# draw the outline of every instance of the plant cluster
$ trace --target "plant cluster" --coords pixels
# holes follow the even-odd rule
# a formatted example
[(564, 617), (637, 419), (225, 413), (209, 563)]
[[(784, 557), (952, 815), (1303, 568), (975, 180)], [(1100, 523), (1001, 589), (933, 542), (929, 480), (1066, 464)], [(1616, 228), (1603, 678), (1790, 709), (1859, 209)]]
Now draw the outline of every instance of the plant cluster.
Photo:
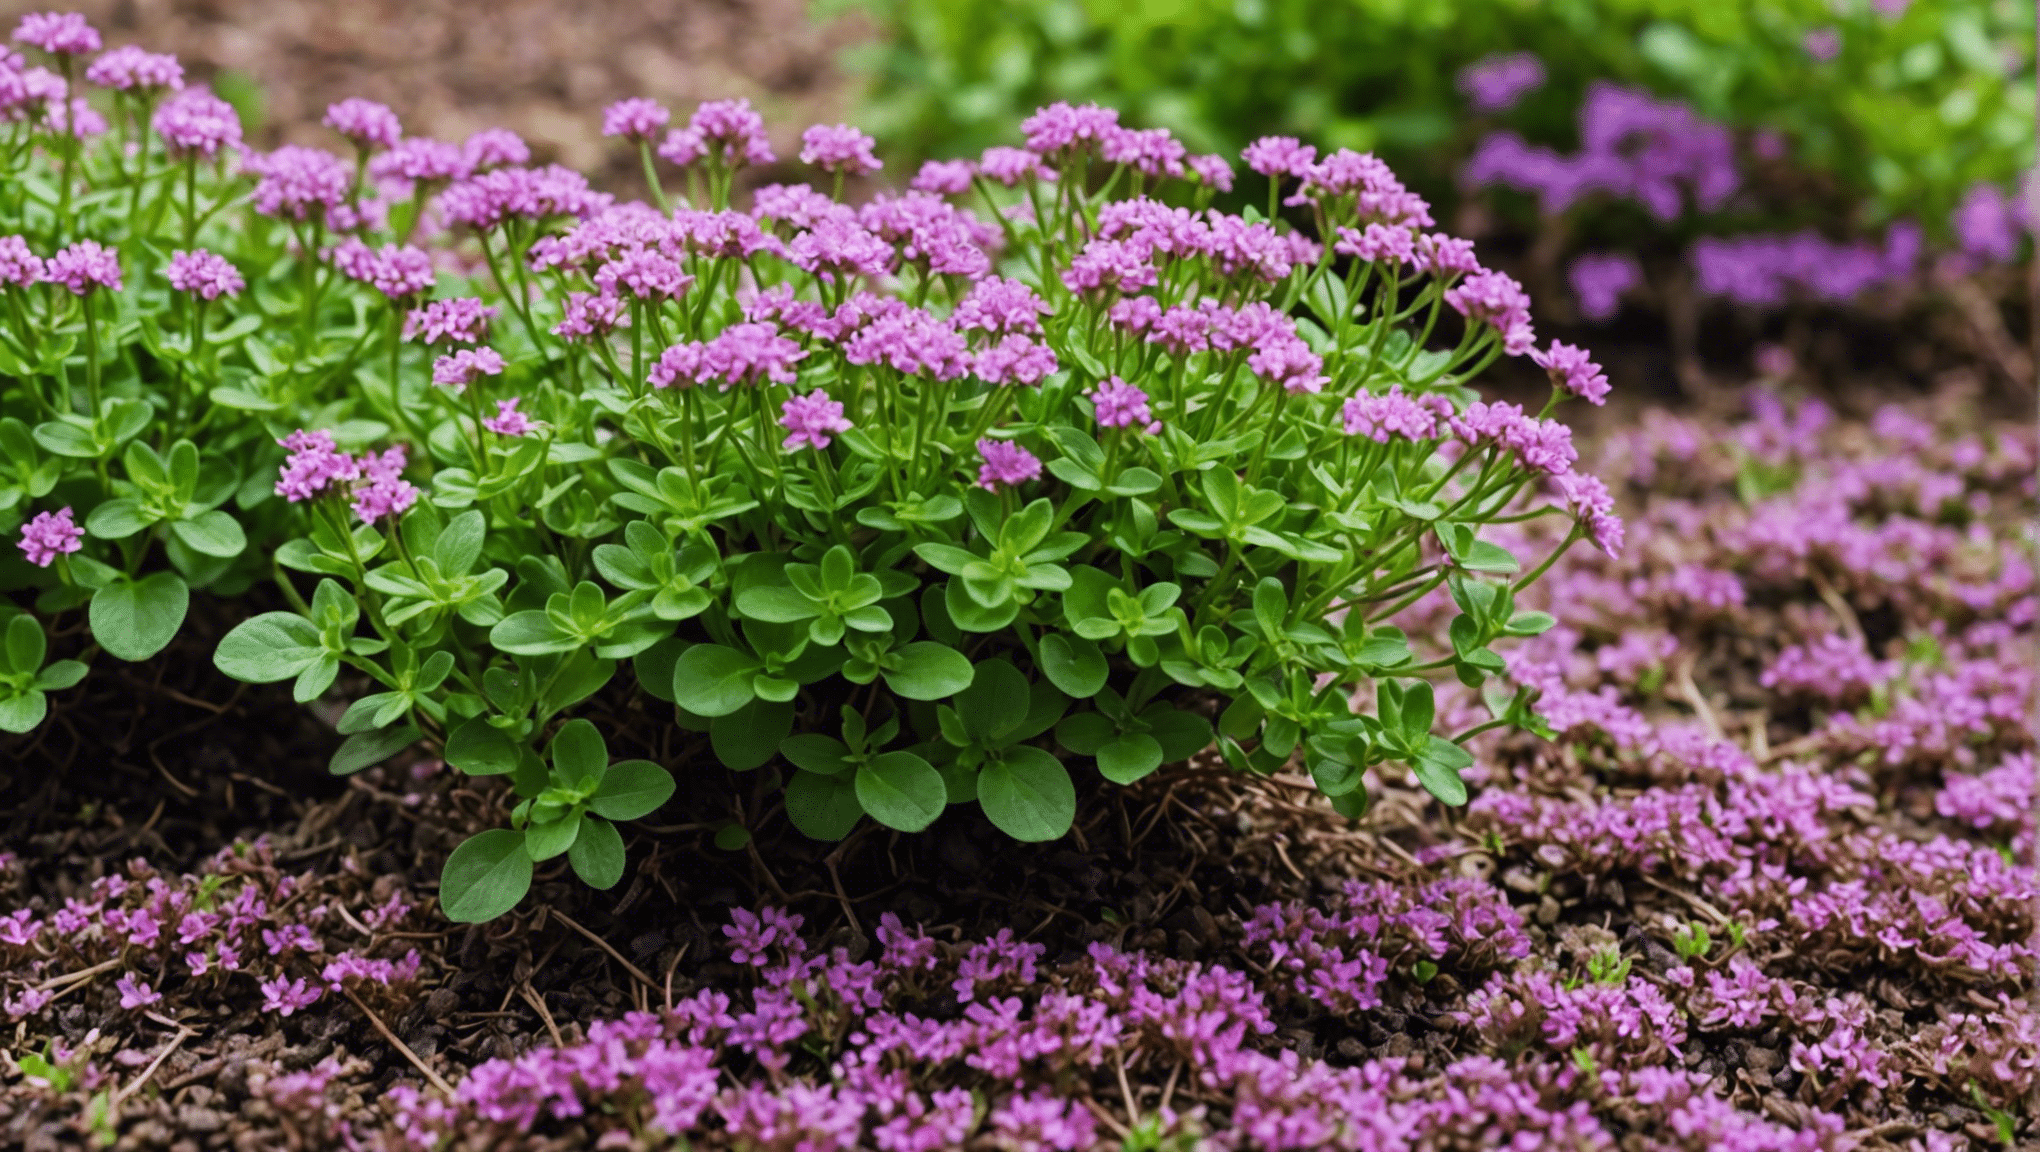
[[(1205, 890), (1215, 929), (1188, 955), (1150, 920), (1083, 903), (1073, 931), (959, 933), (888, 914), (897, 892), (857, 903), (873, 945), (772, 906), (732, 908), (711, 949), (671, 940), (663, 953), (691, 958), (642, 1014), (558, 1020), (561, 1034), (505, 1055), (489, 1043), (420, 1050), (447, 1090), (310, 1046), (360, 1021), (348, 992), (396, 1022), (453, 959), (448, 941), (410, 936), (421, 900), (393, 875), (282, 873), (264, 844), (221, 853), (181, 878), (133, 864), (66, 894), (30, 860), (0, 858), (0, 1006), (23, 1030), (0, 1121), (128, 1138), (182, 1114), (201, 1089), (307, 1145), (495, 1149), (682, 1137), (699, 1147), (936, 1148), (1461, 1148), (1474, 1141), (1605, 1149), (1846, 1149), (1902, 1116), (1926, 1121), (1910, 1149), (2002, 1148), (2030, 1132), (2040, 1014), (2033, 1008), (2034, 576), (2021, 533), (2035, 499), (2033, 427), (1966, 420), (1949, 393), (1860, 420), (1756, 392), (1736, 421), (1653, 414), (1611, 437), (1597, 468), (1645, 498), (1620, 560), (1569, 554), (1533, 590), (1560, 622), (1514, 654), (1510, 676), (1542, 685), (1551, 741), (1481, 737), (1468, 818), (1444, 827), (1398, 797), (1380, 808), (1383, 836), (1351, 837), (1330, 814), (1300, 815), (1285, 788), (1184, 781), (1178, 798), (1253, 854), (1281, 845), (1305, 875), (1229, 915), (1221, 890)], [(247, 1052), (244, 1078), (177, 1044), (171, 1020), (232, 1019), (222, 1049)], [(1441, 590), (1405, 619), (1415, 638), (1446, 635), (1456, 608)], [(1446, 683), (1436, 704), (1457, 723), (1482, 714), (1477, 694)], [(381, 787), (447, 789), (404, 768), (377, 768)], [(449, 983), (486, 1011), (509, 988)], [(1316, 880), (1345, 863), (1366, 878), (1330, 887)], [(1297, 1028), (1323, 1039), (1323, 1056), (1295, 1052)], [(272, 1055), (246, 1033), (303, 1042)], [(1413, 1053), (1406, 1022), (1418, 1016), (1432, 1029)], [(160, 1055), (155, 1080), (123, 1094)]]
[[(1016, 839), (1051, 840), (1071, 827), (1076, 795), (1066, 758), (1125, 785), (1213, 743), (1234, 768), (1271, 773), (1298, 755), (1345, 812), (1365, 807), (1362, 772), (1402, 761), (1447, 803), (1461, 803), (1470, 732), (1532, 721), (1526, 697), (1498, 697), (1488, 723), (1439, 736), (1429, 674), (1479, 685), (1506, 667), (1494, 644), (1550, 625), (1515, 595), (1577, 538), (1614, 550), (1621, 526), (1549, 409), (1571, 394), (1600, 402), (1607, 381), (1579, 348), (1535, 345), (1522, 289), (1433, 227), (1428, 207), (1373, 156), (1268, 138), (1245, 158), (1315, 229), (1209, 207), (1233, 168), (1096, 106), (1044, 108), (1024, 122), (1025, 146), (923, 168), (909, 191), (843, 204), (842, 178), (878, 167), (871, 139), (846, 126), (810, 128), (802, 153), (836, 188), (772, 185), (732, 210), (733, 174), (772, 157), (760, 117), (742, 100), (704, 103), (682, 127), (645, 99), (609, 108), (603, 129), (639, 149), (655, 206), (616, 202), (497, 131), (457, 144), (406, 136), (389, 108), (350, 99), (327, 114), (352, 156), (301, 146), (248, 153), (230, 107), (178, 78), (174, 61), (119, 48), (87, 64), (98, 35), (75, 16), (36, 16), (16, 33), (51, 66), (7, 66), (17, 86), (6, 202), (6, 435), (18, 449), (4, 504), (21, 528), (13, 581), (38, 585), (42, 613), (87, 606), (93, 646), (124, 661), (158, 652), (178, 629), (192, 588), (234, 596), (268, 573), (291, 606), (244, 621), (219, 644), (217, 665), (243, 681), (290, 681), (300, 702), (371, 681), (344, 713), (334, 772), (359, 771), (426, 737), (463, 773), (507, 776), (518, 798), (509, 828), (473, 837), (448, 860), (442, 907), (458, 919), (490, 919), (521, 899), (535, 863), (565, 855), (588, 883), (614, 885), (625, 867), (615, 821), (646, 815), (674, 789), (665, 767), (610, 759), (592, 724), (559, 721), (631, 662), (637, 682), (738, 772), (784, 764), (786, 814), (809, 835), (840, 839), (863, 817), (909, 833), (970, 801)], [(1470, 385), (1496, 357), (1530, 354), (1555, 385), (1544, 414), (1479, 400)], [(1576, 524), (1535, 569), (1480, 535), (1488, 523), (1552, 514)], [(1393, 617), (1439, 586), (1463, 609), (1444, 652), (1414, 652)], [(14, 719), (76, 668), (38, 669), (24, 624)]]
[(876, 17), (887, 34), (857, 61), (873, 80), (870, 116), (890, 136), (929, 154), (994, 143), (1004, 124), (1025, 109), (1050, 100), (1100, 100), (1177, 131), (1197, 147), (1230, 150), (1271, 129), (1380, 153), (1437, 196), (1446, 196), (1457, 160), (1508, 111), (1508, 123), (1536, 145), (1569, 153), (1590, 146), (1573, 119), (1597, 84), (1615, 83), (1674, 103), (1820, 178), (1795, 181), (1793, 202), (1765, 208), (1762, 229), (1917, 218), (1937, 234), (1978, 185), (2006, 189), (2034, 162), (2034, 14), (2030, 5), (1989, 0), (1626, 0), (1548, 4), (1511, 0), (1348, 0), (1335, 6), (1291, 0), (1244, 5), (1216, 0), (1116, 7), (1047, 0), (981, 7), (916, 0), (844, 0)]

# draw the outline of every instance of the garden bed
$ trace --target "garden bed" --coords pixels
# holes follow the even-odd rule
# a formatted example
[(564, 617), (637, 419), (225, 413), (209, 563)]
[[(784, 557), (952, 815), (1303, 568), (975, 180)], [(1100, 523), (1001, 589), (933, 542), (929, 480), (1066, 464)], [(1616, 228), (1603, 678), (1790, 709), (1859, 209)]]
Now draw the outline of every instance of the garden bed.
[[(1357, 825), (1334, 815), (1301, 777), (1245, 778), (1198, 763), (1083, 800), (1076, 833), (1048, 846), (1002, 844), (970, 809), (913, 838), (877, 831), (821, 846), (768, 816), (752, 848), (717, 849), (713, 829), (761, 802), (749, 779), (712, 766), (626, 684), (597, 713), (615, 745), (671, 763), (689, 786), (630, 845), (647, 862), (612, 894), (541, 879), (527, 908), (494, 924), (448, 927), (429, 906), (439, 856), (487, 817), (493, 794), (417, 763), (334, 782), (320, 768), (329, 743), (278, 690), (233, 685), (179, 649), (61, 708), (54, 726), (6, 745), (19, 801), (5, 910), (32, 910), (5, 952), (10, 1011), (31, 987), (58, 992), (16, 1035), (56, 1034), (70, 1087), (19, 1077), (4, 1096), (8, 1137), (39, 1149), (117, 1131), (124, 1146), (391, 1143), (446, 1130), (464, 1147), (577, 1145), (660, 1114), (693, 1117), (696, 1144), (774, 1146), (797, 1126), (866, 1141), (905, 1105), (827, 1075), (858, 1052), (847, 1018), (910, 1011), (952, 1030), (953, 1054), (898, 1058), (914, 1092), (975, 1088), (974, 1142), (1019, 1147), (1121, 1141), (1121, 1129), (1249, 1146), (1491, 1143), (1499, 1132), (1564, 1146), (1983, 1147), (2026, 1132), (2020, 1103), (2036, 1076), (2030, 992), (2031, 582), (2016, 524), (2031, 509), (2032, 433), (1943, 394), (1857, 422), (1753, 393), (1754, 416), (1712, 423), (1655, 411), (1603, 443), (1603, 473), (1630, 477), (1631, 535), (1624, 561), (1566, 560), (1554, 584), (1547, 713), (1566, 729), (1552, 746), (1516, 737), (1482, 751), (1488, 784), (1457, 819), (1392, 777)], [(787, 937), (733, 964), (730, 917), (795, 912), (814, 955), (875, 962), (884, 1004), (850, 1009), (818, 991), (799, 1036), (764, 1042), (686, 1025), (716, 993), (763, 1008), (792, 970)], [(247, 941), (303, 923), (311, 948), (249, 949), (241, 973), (151, 985), (151, 957), (179, 952), (167, 914), (158, 939), (125, 947), (102, 909), (60, 932), (61, 907), (158, 907), (200, 891), (262, 893)], [(598, 1023), (678, 1005), (671, 1047), (719, 1060), (721, 1079), (665, 1080), (641, 1036)], [(1008, 1066), (973, 1067), (972, 1007), (1009, 998), (1031, 1022), (1004, 1029), (1036, 1045)], [(1213, 989), (1200, 1032), (1100, 976), (1103, 954), (1151, 968), (1134, 986)], [(1095, 1006), (1119, 1043), (1084, 1045), (1048, 1021), (1063, 995)], [(342, 952), (398, 963), (386, 986), (372, 972), (326, 989), (319, 976)], [(915, 975), (902, 924), (935, 939), (939, 979)], [(454, 1085), (459, 1103), (443, 1114), (391, 1088)], [(971, 1112), (919, 1096), (927, 1133)], [(283, 977), (283, 1002), (324, 992), (283, 1016), (264, 985)], [(1378, 1131), (1336, 1133), (1363, 1106)]]

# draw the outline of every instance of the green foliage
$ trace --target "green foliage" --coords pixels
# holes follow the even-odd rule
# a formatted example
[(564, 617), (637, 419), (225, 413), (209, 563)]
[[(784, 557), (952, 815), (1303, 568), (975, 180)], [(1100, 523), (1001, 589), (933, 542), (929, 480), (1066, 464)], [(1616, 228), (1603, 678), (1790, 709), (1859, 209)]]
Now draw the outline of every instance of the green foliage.
[[(933, 0), (826, 0), (822, 12), (861, 9), (876, 19), (884, 36), (849, 57), (872, 83), (864, 120), (919, 158), (1014, 142), (1010, 125), (1053, 100), (1096, 101), (1123, 109), (1130, 121), (1171, 127), (1195, 149), (1232, 154), (1261, 134), (1296, 134), (1324, 146), (1378, 151), (1442, 203), (1451, 197), (1450, 170), (1474, 136), (1494, 125), (1470, 113), (1453, 80), (1458, 70), (1493, 52), (1529, 50), (1544, 61), (1550, 82), (1509, 119), (1535, 141), (1576, 148), (1573, 117), (1590, 82), (1612, 79), (1686, 101), (1706, 117), (1741, 128), (1783, 130), (1798, 161), (1833, 178), (1873, 221), (1908, 215), (1937, 228), (1974, 182), (2008, 183), (2034, 161), (2034, 5), (2000, 0), (1916, 0), (1895, 20), (1860, 2), (1839, 10), (1825, 0), (1204, 0), (1114, 5), (1096, 0), (1017, 0), (991, 6)], [(1831, 63), (1812, 58), (1803, 43), (1809, 31), (1838, 30), (1843, 50)]]

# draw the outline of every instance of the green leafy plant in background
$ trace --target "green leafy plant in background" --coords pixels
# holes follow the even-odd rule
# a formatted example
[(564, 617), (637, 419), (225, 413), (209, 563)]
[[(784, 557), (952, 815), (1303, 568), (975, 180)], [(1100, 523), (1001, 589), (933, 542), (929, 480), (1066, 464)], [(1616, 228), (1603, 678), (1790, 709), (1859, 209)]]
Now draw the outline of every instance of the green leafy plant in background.
[[(1494, 52), (1527, 51), (1541, 57), (1550, 79), (1512, 118), (1532, 140), (1565, 149), (1576, 144), (1573, 116), (1590, 82), (1612, 79), (1686, 102), (1703, 117), (1743, 129), (1783, 131), (1799, 164), (1824, 175), (1873, 222), (1909, 215), (1938, 228), (1971, 185), (2007, 185), (2034, 162), (2034, 8), (2017, 0), (1913, 0), (1911, 4), (1793, 0), (1180, 0), (1129, 5), (1083, 0), (1023, 0), (997, 5), (948, 4), (933, 0), (827, 0), (820, 11), (862, 10), (877, 20), (882, 34), (848, 58), (868, 78), (867, 120), (917, 156), (1004, 143), (1006, 124), (1050, 100), (1097, 100), (1177, 131), (1196, 147), (1229, 152), (1266, 133), (1287, 133), (1382, 154), (1436, 199), (1449, 199), (1456, 161), (1487, 126), (1453, 84), (1456, 72)], [(1830, 61), (1808, 52), (1808, 37), (1832, 32), (1839, 51)]]

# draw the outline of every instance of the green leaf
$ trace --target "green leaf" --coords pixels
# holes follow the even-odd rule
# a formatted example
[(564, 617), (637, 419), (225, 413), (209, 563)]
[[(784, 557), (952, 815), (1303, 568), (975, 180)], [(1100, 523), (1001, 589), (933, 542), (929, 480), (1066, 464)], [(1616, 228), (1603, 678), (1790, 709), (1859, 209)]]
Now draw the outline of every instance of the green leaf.
[(86, 517), (85, 528), (95, 538), (112, 540), (123, 539), (143, 530), (157, 521), (157, 515), (144, 511), (139, 501), (128, 498), (114, 498), (102, 502)]
[(1309, 760), (1309, 769), (1321, 792), (1329, 797), (1341, 797), (1362, 786), (1363, 769), (1351, 763), (1326, 757), (1312, 756)]
[(26, 733), (38, 726), (47, 714), (47, 698), (42, 691), (32, 689), (17, 695), (0, 699), (0, 731), (15, 733)]
[(91, 432), (68, 421), (53, 421), (37, 424), (32, 433), (35, 442), (47, 451), (57, 455), (77, 459), (93, 459), (101, 454), (98, 444)]
[(791, 731), (794, 713), (791, 703), (756, 699), (733, 713), (713, 719), (710, 725), (711, 748), (724, 766), (734, 771), (750, 771), (768, 762)]
[(1067, 771), (1053, 755), (1028, 745), (1008, 749), (1001, 760), (987, 764), (979, 774), (977, 786), (979, 800), (988, 819), (1002, 831), (1022, 842), (1038, 842), (1056, 839), (1069, 832), (1075, 813), (1075, 790)]
[(1119, 736), (1100, 747), (1095, 754), (1100, 773), (1108, 779), (1121, 785), (1131, 784), (1155, 771), (1163, 762), (1163, 748), (1154, 737), (1145, 733), (1127, 733)]
[(0, 671), (31, 673), (40, 670), (46, 651), (46, 639), (41, 626), (35, 618), (24, 613), (13, 617), (8, 623), (5, 635), (4, 650), (0, 650), (0, 655), (4, 655), (5, 663), (0, 665)]
[(1092, 756), (1117, 735), (1112, 721), (1098, 712), (1080, 712), (1061, 721), (1056, 727), (1056, 740), (1066, 749), (1079, 755)]
[(1255, 621), (1259, 624), (1264, 639), (1273, 640), (1281, 636), (1284, 622), (1289, 606), (1288, 597), (1280, 580), (1273, 577), (1264, 577), (1255, 587), (1252, 600)]
[(626, 853), (621, 835), (614, 825), (598, 816), (584, 815), (580, 822), (580, 832), (568, 852), (569, 860), (576, 874), (591, 887), (601, 890), (613, 888), (621, 879), (626, 863)]
[(468, 775), (475, 776), (508, 774), (516, 768), (521, 757), (521, 748), (505, 731), (490, 724), (481, 716), (465, 722), (451, 732), (446, 741), (443, 755), (447, 764)]
[(498, 650), (517, 655), (544, 655), (567, 653), (583, 646), (582, 640), (559, 630), (544, 610), (527, 610), (509, 614), (492, 627), (489, 641)]
[(618, 821), (640, 819), (662, 807), (676, 790), (676, 783), (670, 772), (656, 763), (646, 760), (625, 760), (610, 766), (600, 785), (588, 802), (589, 810), (607, 819)]
[(548, 753), (559, 780), (570, 785), (586, 779), (600, 779), (608, 765), (608, 753), (605, 742), (593, 723), (585, 719), (574, 719), (563, 725), (555, 735), (549, 747)]
[(827, 776), (797, 770), (785, 788), (784, 800), (788, 818), (799, 831), (813, 839), (825, 841), (839, 841), (849, 834), (864, 813), (852, 778), (845, 776)]
[(528, 891), (532, 876), (532, 863), (524, 848), (525, 834), (507, 829), (494, 829), (475, 834), (460, 845), (448, 858), (442, 870), (440, 901), (443, 914), (456, 923), (477, 923), (491, 920), (511, 910)]
[(44, 691), (53, 691), (67, 689), (76, 685), (86, 676), (88, 669), (84, 663), (74, 660), (59, 660), (42, 669), (33, 682), (33, 689)]
[(883, 753), (858, 768), (854, 776), (854, 789), (863, 810), (881, 824), (904, 832), (920, 832), (940, 816), (947, 806), (947, 789), (939, 773), (922, 758), (907, 751)]
[(821, 775), (838, 775), (852, 767), (849, 759), (849, 747), (841, 741), (825, 735), (813, 733), (791, 736), (782, 741), (779, 750), (781, 755), (798, 768)]
[(1469, 795), (1458, 771), (1473, 764), (1473, 757), (1460, 746), (1443, 738), (1431, 735), (1411, 765), (1419, 782), (1440, 801), (1451, 806), (1463, 806)]
[(1105, 685), (1109, 672), (1106, 657), (1096, 643), (1088, 639), (1051, 632), (1043, 637), (1039, 645), (1042, 671), (1049, 681), (1069, 696), (1080, 699), (1092, 697)]
[(450, 576), (467, 574), (480, 557), (486, 534), (485, 519), (481, 511), (468, 511), (452, 519), (440, 533), (431, 550), (431, 554), (443, 574)]
[(125, 661), (142, 661), (162, 650), (174, 638), (188, 610), (189, 592), (183, 580), (172, 572), (157, 572), (138, 581), (117, 581), (95, 592), (88, 611), (93, 638), (110, 654)]
[(754, 699), (753, 677), (764, 666), (757, 658), (735, 649), (716, 644), (698, 644), (685, 651), (674, 665), (673, 693), (676, 704), (700, 716), (715, 717), (732, 713)]
[(794, 588), (768, 585), (745, 588), (735, 598), (735, 605), (743, 616), (755, 620), (777, 623), (787, 623), (810, 619), (822, 613), (822, 607)]
[(1516, 557), (1505, 548), (1487, 541), (1475, 541), (1460, 559), (1461, 567), (1474, 572), (1502, 574), (1512, 574), (1520, 571), (1521, 566)]
[(338, 776), (350, 775), (382, 762), (416, 742), (421, 736), (419, 729), (409, 723), (397, 726), (357, 733), (347, 738), (335, 752), (329, 762), (329, 773)]
[(956, 696), (955, 707), (967, 731), (981, 746), (996, 747), (998, 742), (1019, 728), (1026, 717), (1030, 702), (1030, 687), (1024, 675), (1007, 660), (990, 660), (977, 665), (972, 686)]
[(570, 812), (563, 818), (545, 823), (535, 823), (526, 829), (524, 837), (525, 852), (534, 863), (544, 862), (567, 852), (578, 839), (583, 822), (580, 814)]
[(1429, 682), (1419, 680), (1404, 689), (1399, 728), (1407, 746), (1421, 749), (1435, 719), (1434, 690)]
[(247, 541), (240, 524), (231, 516), (223, 511), (211, 510), (191, 519), (170, 522), (170, 529), (185, 545), (202, 554), (229, 560), (245, 550)]
[(943, 699), (964, 691), (972, 685), (976, 672), (967, 657), (953, 648), (929, 640), (909, 644), (890, 654), (881, 668), (886, 684), (897, 694), (908, 699), (930, 701)]
[(1150, 733), (1161, 746), (1165, 763), (1173, 763), (1185, 760), (1209, 746), (1213, 738), (1212, 724), (1202, 716), (1163, 704), (1150, 706), (1142, 712), (1141, 719), (1150, 725)]

